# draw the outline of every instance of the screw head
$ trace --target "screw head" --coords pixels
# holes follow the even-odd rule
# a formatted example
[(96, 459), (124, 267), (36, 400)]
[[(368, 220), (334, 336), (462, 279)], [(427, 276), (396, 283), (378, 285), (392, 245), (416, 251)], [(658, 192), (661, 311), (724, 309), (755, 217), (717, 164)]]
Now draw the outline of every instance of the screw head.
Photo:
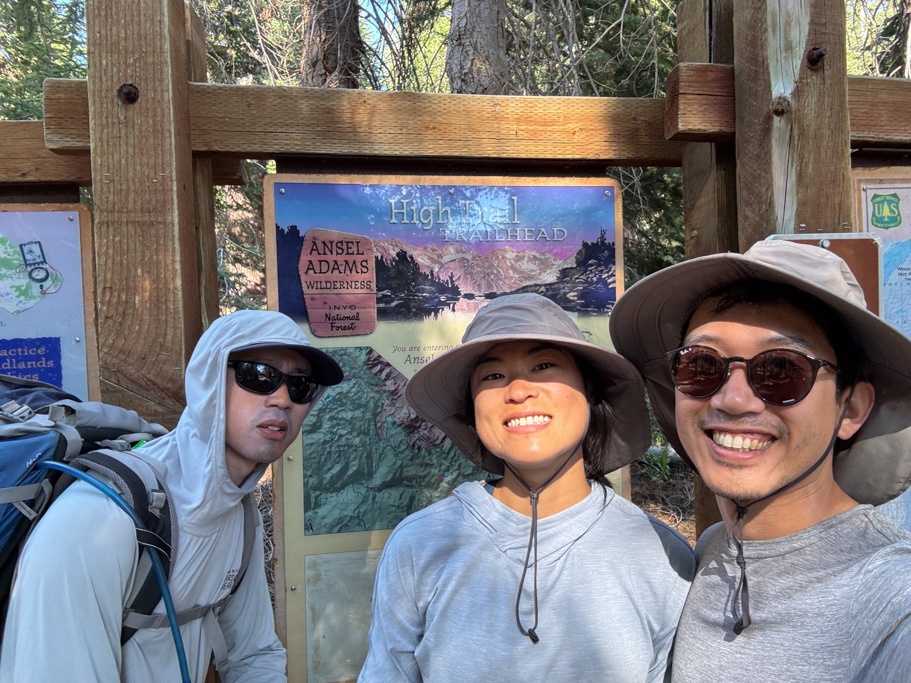
[(135, 104), (139, 99), (140, 95), (138, 87), (131, 83), (122, 84), (118, 90), (118, 97), (123, 104)]

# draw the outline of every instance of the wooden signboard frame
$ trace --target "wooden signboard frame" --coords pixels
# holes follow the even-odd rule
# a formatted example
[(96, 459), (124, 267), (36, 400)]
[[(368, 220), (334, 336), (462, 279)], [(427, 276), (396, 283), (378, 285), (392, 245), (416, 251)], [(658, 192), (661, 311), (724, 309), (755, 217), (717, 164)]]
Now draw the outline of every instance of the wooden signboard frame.
[[(267, 301), (270, 309), (281, 310), (297, 318), (313, 344), (331, 352), (362, 343), (387, 358), (396, 355), (388, 336), (375, 336), (376, 313), (363, 315), (353, 337), (335, 336), (321, 318), (319, 328), (312, 326), (310, 304), (316, 301), (307, 291), (347, 289), (343, 284), (356, 280), (357, 291), (371, 290), (367, 298), (384, 299), (384, 292), (370, 274), (349, 275), (360, 268), (359, 253), (371, 254), (370, 246), (359, 243), (358, 227), (384, 223), (402, 242), (419, 244), (427, 228), (422, 223), (439, 223), (442, 216), (454, 218), (467, 207), (458, 200), (472, 192), (507, 187), (518, 188), (497, 211), (489, 227), (476, 240), (497, 232), (497, 223), (508, 225), (520, 239), (540, 237), (539, 231), (522, 232), (548, 220), (523, 203), (534, 191), (585, 195), (593, 202), (598, 195), (612, 213), (598, 221), (573, 222), (572, 202), (544, 204), (545, 213), (566, 213), (570, 237), (596, 243), (601, 228), (607, 229), (614, 253), (615, 296), (619, 296), (623, 288), (622, 213), (618, 182), (604, 177), (590, 178), (310, 174), (306, 175), (277, 174), (266, 177), (264, 194), (267, 258)], [(377, 562), (391, 528), (354, 532), (314, 533), (305, 513), (307, 422), (302, 437), (273, 468), (273, 533), (276, 540), (276, 627), (289, 652), (289, 680), (331, 683), (356, 678), (358, 666), (334, 677), (319, 673), (307, 654), (320, 658), (320, 669), (331, 668), (333, 660), (344, 671), (345, 661), (366, 655), (366, 626), (369, 621), (369, 599), (344, 615), (336, 615), (352, 634), (347, 648), (336, 639), (342, 631), (331, 619), (314, 620), (321, 593), (314, 576), (341, 586), (352, 594), (369, 596)], [(291, 201), (296, 185), (340, 186), (351, 188), (401, 187), (403, 192), (430, 187), (439, 189), (426, 203), (381, 199), (369, 220), (337, 218), (350, 207), (331, 193), (312, 189), (313, 216), (302, 210), (291, 220), (285, 212), (277, 216), (276, 204)], [(445, 328), (447, 345), (456, 344), (471, 316), (463, 314), (457, 325), (443, 314), (433, 323), (434, 334)], [(610, 476), (614, 487), (628, 498), (630, 488), (628, 467)], [(342, 386), (326, 396), (344, 405), (363, 399), (363, 394), (352, 395)], [(598, 343), (610, 344), (605, 312), (591, 332)], [(287, 308), (289, 299), (282, 294), (290, 286), (305, 312)], [(399, 372), (409, 372), (411, 359), (401, 352), (396, 360)], [(334, 270), (350, 274), (337, 282), (325, 279), (320, 273)], [(323, 247), (311, 243), (314, 232), (333, 242)], [(431, 356), (418, 352), (422, 364)], [(377, 237), (377, 250), (387, 246)], [(321, 300), (319, 310), (325, 316), (325, 303)], [(289, 261), (283, 250), (289, 250), (294, 258)], [(527, 248), (534, 251), (537, 244), (532, 240)], [(313, 418), (324, 419), (317, 409)], [(299, 242), (288, 242), (288, 233)]]

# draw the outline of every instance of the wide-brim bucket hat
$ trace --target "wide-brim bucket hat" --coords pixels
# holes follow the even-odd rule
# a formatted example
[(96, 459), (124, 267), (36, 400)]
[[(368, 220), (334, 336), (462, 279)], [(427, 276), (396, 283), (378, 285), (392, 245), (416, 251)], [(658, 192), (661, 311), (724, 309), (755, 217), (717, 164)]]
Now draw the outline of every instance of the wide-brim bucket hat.
[(633, 362), (643, 375), (655, 415), (661, 429), (674, 449), (693, 466), (678, 436), (674, 419), (675, 395), (666, 353), (680, 346), (686, 324), (696, 303), (708, 292), (736, 282), (753, 279), (789, 285), (816, 298), (836, 312), (848, 324), (865, 355), (864, 376), (875, 388), (875, 402), (870, 415), (852, 439), (836, 442), (835, 478), (841, 488), (858, 502), (880, 504), (901, 494), (911, 484), (911, 339), (867, 309), (862, 290), (846, 263), (833, 252), (819, 247), (778, 239), (758, 242), (743, 254), (727, 253), (696, 258), (664, 269), (632, 285), (614, 306), (610, 323), (611, 338), (618, 352)]
[(590, 379), (602, 385), (616, 416), (616, 425), (604, 446), (602, 474), (607, 474), (636, 460), (650, 446), (650, 429), (643, 382), (638, 372), (630, 362), (608, 349), (586, 341), (582, 332), (569, 315), (553, 301), (539, 294), (527, 293), (499, 297), (480, 310), (466, 329), (461, 344), (435, 358), (416, 373), (406, 386), (406, 400), (419, 415), (443, 431), (467, 458), (488, 472), (503, 473), (503, 461), (482, 449), (479, 437), (467, 420), (466, 407), (470, 374), (481, 357), (498, 344), (515, 341), (536, 340), (566, 349), (588, 362), (598, 377)]

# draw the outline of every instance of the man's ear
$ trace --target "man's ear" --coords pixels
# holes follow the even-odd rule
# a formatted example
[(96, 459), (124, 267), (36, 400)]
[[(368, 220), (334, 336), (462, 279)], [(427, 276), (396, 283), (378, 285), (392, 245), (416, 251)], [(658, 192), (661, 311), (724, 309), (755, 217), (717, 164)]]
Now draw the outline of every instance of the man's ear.
[(838, 439), (847, 439), (853, 436), (865, 422), (871, 411), (875, 401), (875, 389), (869, 382), (859, 380), (854, 389), (850, 403), (838, 431)]

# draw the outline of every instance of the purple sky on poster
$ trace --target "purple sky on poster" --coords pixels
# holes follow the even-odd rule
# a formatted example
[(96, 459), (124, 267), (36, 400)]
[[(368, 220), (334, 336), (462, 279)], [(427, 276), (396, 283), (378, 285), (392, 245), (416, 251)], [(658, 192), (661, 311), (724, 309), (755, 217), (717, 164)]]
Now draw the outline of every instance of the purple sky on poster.
[(297, 225), (304, 231), (315, 227), (367, 235), (376, 240), (398, 239), (415, 247), (458, 243), (481, 255), (508, 245), (517, 250), (531, 249), (565, 259), (577, 251), (581, 241), (595, 242), (603, 228), (609, 241), (614, 239), (614, 189), (606, 185), (533, 186), (385, 185), (276, 182), (275, 187), (275, 221), (280, 228)]

